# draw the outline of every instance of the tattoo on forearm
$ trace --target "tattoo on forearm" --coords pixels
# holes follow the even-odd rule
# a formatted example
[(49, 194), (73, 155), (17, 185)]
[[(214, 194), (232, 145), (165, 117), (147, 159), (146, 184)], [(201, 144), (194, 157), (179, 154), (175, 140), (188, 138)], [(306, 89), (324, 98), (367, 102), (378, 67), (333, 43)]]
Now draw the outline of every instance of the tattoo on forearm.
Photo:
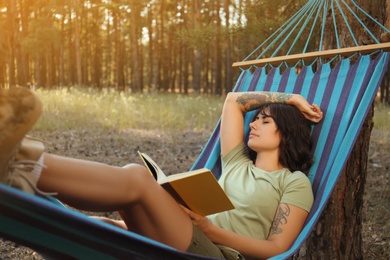
[(270, 103), (284, 103), (292, 97), (292, 94), (281, 93), (269, 92), (255, 92), (251, 93), (245, 93), (237, 98), (236, 102), (244, 107), (245, 111), (249, 111), (254, 110), (258, 108), (262, 105)]
[(280, 225), (284, 225), (288, 223), (287, 218), (290, 214), (290, 208), (288, 204), (280, 204), (278, 209), (274, 220), (271, 227), (271, 234), (279, 234), (283, 232), (283, 230)]

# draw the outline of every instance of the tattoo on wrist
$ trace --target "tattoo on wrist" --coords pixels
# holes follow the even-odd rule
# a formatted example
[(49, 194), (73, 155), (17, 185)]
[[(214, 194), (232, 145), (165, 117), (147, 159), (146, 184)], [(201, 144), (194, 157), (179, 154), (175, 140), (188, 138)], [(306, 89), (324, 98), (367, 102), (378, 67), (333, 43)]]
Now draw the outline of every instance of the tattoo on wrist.
[(272, 103), (286, 103), (287, 100), (291, 99), (292, 95), (292, 94), (281, 93), (273, 92), (255, 92), (251, 93), (245, 93), (237, 98), (236, 102), (244, 107), (245, 111), (249, 111), (254, 110), (258, 108), (262, 105)]
[(288, 204), (280, 204), (277, 211), (276, 215), (271, 227), (271, 234), (279, 234), (283, 232), (283, 230), (280, 225), (284, 225), (288, 223), (287, 218), (290, 214), (290, 208)]

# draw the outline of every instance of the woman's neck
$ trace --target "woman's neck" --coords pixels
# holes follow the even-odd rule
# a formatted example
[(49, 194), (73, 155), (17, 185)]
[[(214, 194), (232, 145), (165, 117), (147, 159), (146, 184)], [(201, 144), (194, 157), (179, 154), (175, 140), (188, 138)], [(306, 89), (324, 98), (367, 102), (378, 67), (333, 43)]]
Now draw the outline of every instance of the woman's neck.
[(285, 168), (279, 163), (279, 155), (278, 153), (270, 152), (271, 153), (265, 152), (260, 152), (262, 153), (257, 153), (255, 164), (256, 167), (266, 171), (269, 172), (271, 172)]

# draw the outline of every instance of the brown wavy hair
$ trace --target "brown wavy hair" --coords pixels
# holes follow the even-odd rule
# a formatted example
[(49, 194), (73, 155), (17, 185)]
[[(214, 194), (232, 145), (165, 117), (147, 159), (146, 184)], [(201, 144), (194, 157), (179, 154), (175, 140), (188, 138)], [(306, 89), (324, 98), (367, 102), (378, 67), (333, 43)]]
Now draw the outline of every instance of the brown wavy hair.
[[(279, 157), (279, 161), (282, 166), (289, 169), (292, 172), (297, 171), (301, 171), (307, 174), (313, 162), (313, 157), (311, 151), (312, 147), (311, 134), (311, 122), (305, 118), (299, 110), (295, 106), (284, 104), (266, 104), (259, 108), (254, 117), (253, 122), (258, 114), (266, 116), (270, 116), (274, 121), (281, 136), (281, 141), (279, 145), (279, 149), (280, 153)], [(257, 153), (249, 148), (249, 155), (252, 160), (255, 161)], [(265, 111), (267, 107), (269, 110)]]

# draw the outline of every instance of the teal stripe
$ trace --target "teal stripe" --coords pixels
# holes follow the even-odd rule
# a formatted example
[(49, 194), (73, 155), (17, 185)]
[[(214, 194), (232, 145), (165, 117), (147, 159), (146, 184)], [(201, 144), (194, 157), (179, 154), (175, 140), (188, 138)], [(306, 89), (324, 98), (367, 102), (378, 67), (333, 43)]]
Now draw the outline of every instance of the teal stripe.
[[(331, 86), (334, 88), (326, 113), (327, 120), (323, 127), (321, 131), (320, 139), (324, 140), (322, 149), (317, 152), (322, 153), (325, 146), (327, 142), (329, 142), (328, 136), (330, 135), (329, 131), (331, 130), (334, 123), (335, 113), (339, 105), (341, 95), (343, 90), (343, 86), (345, 82), (350, 66), (350, 60), (343, 60), (340, 64), (340, 68), (338, 76), (334, 86)], [(340, 144), (334, 142), (328, 161), (330, 162), (334, 161), (334, 151), (339, 149)], [(342, 131), (344, 124), (349, 122), (341, 122), (338, 128), (336, 136), (339, 135), (344, 136), (344, 133)], [(325, 169), (325, 172), (328, 172), (332, 164), (328, 163)], [(324, 174), (320, 184), (321, 185), (326, 175)]]
[(271, 86), (270, 88), (270, 92), (277, 92), (278, 90), (278, 88), (280, 84), (281, 78), (282, 78), (280, 73), (280, 69), (278, 66), (276, 69), (275, 67), (275, 72), (273, 77), (272, 80)]
[[(330, 129), (331, 120), (328, 116), (328, 109), (321, 105), (331, 71), (332, 71), (329, 64), (322, 65), (320, 78), (318, 87), (315, 96), (313, 103), (318, 104), (324, 112), (324, 116), (322, 124), (325, 129)], [(319, 137), (317, 142), (317, 146), (314, 152), (314, 163), (311, 168), (308, 177), (312, 183), (317, 172), (321, 156), (320, 156), (324, 146), (326, 142), (326, 138), (328, 133), (327, 131), (322, 130)]]
[(326, 86), (328, 82), (328, 80), (330, 76), (331, 71), (332, 71), (329, 63), (322, 65), (321, 73), (318, 87), (314, 98), (313, 103), (318, 104), (320, 105), (323, 98), (325, 94)]
[[(97, 233), (107, 232), (109, 235), (115, 228), (115, 232), (124, 239), (128, 239), (148, 244), (151, 246), (159, 246), (161, 249), (176, 250), (166, 245), (143, 236), (117, 228), (113, 226), (90, 218), (84, 214), (69, 209), (42, 198), (28, 194), (0, 183), (1, 190), (12, 192), (16, 196), (10, 196), (6, 194), (0, 193), (0, 207), (4, 213), (0, 215), (0, 233), (7, 234), (28, 241), (33, 244), (37, 244), (49, 249), (76, 257), (81, 258), (91, 258), (96, 259), (95, 256), (100, 256), (110, 260), (110, 255), (115, 255), (115, 251), (130, 255), (143, 255), (131, 246), (127, 248), (110, 242), (105, 236), (95, 236), (93, 231), (91, 234), (80, 228), (85, 220), (87, 225), (93, 222), (101, 228)], [(16, 212), (14, 213), (8, 212), (8, 214), (12, 216), (16, 214), (21, 218), (26, 218), (26, 222), (21, 222), (7, 216), (7, 212), (3, 210), (9, 208)], [(45, 223), (45, 228), (41, 231), (40, 226), (34, 227), (40, 223)], [(110, 252), (103, 253), (104, 248), (108, 248)], [(87, 242), (84, 244), (79, 244), (79, 240)], [(74, 221), (75, 225), (70, 224), (70, 219)], [(74, 250), (74, 245), (78, 245), (77, 250)], [(95, 249), (87, 246), (92, 244)], [(92, 230), (97, 226), (91, 225)], [(72, 238), (78, 238), (73, 242)], [(99, 249), (99, 245), (105, 246)]]
[(244, 72), (246, 72), (243, 78), (242, 84), (239, 86), (241, 87), (239, 91), (242, 92), (247, 91), (249, 88), (250, 84), (253, 79), (253, 75), (255, 74), (251, 73), (250, 69), (249, 69)]
[[(351, 91), (347, 99), (346, 106), (343, 112), (341, 120), (341, 124), (339, 125), (332, 151), (331, 152), (329, 160), (331, 161), (335, 161), (335, 166), (341, 170), (344, 165), (336, 165), (342, 162), (337, 162), (337, 158), (343, 158), (339, 156), (340, 152), (344, 153), (348, 153), (348, 149), (346, 152), (342, 147), (342, 143), (344, 139), (349, 137), (346, 134), (348, 130), (351, 126), (349, 121), (353, 116), (353, 108), (357, 101), (359, 91), (362, 87), (363, 81), (366, 75), (367, 70), (370, 63), (370, 58), (367, 56), (363, 56), (359, 64), (355, 64), (355, 66), (359, 66), (356, 73), (352, 87)], [(335, 167), (329, 163), (326, 171), (332, 172), (335, 170), (330, 170), (330, 167)], [(359, 107), (365, 106), (365, 107), (369, 106), (360, 102)], [(362, 121), (361, 115), (359, 115), (359, 120)], [(341, 92), (343, 88), (339, 87)]]
[[(55, 235), (45, 230), (41, 230), (17, 221), (8, 218), (0, 215), (0, 220), (1, 226), (6, 227), (11, 227), (5, 229), (1, 228), (5, 234), (9, 234), (10, 236), (28, 238), (31, 243), (36, 244), (42, 245), (46, 248), (69, 255), (74, 255), (74, 254), (78, 257), (88, 259), (96, 259), (100, 258), (109, 259), (116, 259), (101, 252), (96, 251), (90, 248), (83, 246), (82, 244), (76, 243), (63, 237)], [(107, 244), (107, 240), (103, 242)]]
[(288, 79), (286, 88), (284, 92), (287, 93), (293, 93), (294, 87), (296, 83), (298, 75), (295, 71), (294, 67), (293, 69), (292, 67), (290, 70)]
[(209, 155), (209, 157), (204, 167), (208, 169), (212, 170), (217, 161), (220, 157), (220, 140), (218, 137), (218, 139), (215, 146), (216, 148), (212, 150), (212, 151)]
[(268, 76), (264, 67), (260, 67), (262, 68), (257, 68), (261, 70), (261, 75), (256, 86), (256, 90), (258, 91), (262, 91), (263, 90), (266, 83), (266, 81), (268, 77)]
[(300, 94), (304, 97), (306, 98), (308, 97), (311, 86), (313, 79), (313, 78), (315, 74), (313, 73), (312, 66), (308, 66), (304, 81), (301, 92)]

